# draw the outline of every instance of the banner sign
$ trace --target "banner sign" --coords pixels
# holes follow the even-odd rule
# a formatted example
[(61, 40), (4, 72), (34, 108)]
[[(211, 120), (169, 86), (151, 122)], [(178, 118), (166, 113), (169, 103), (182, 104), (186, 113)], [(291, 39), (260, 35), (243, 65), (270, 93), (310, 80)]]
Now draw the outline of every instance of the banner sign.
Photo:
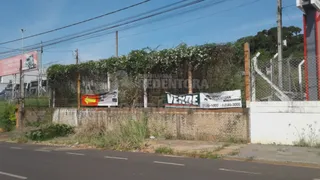
[(199, 108), (199, 104), (200, 98), (199, 93), (194, 94), (176, 95), (171, 94), (167, 93), (166, 96), (166, 100), (165, 107), (171, 107), (184, 108), (182, 107), (191, 108)]
[(241, 90), (237, 90), (233, 91), (225, 91), (218, 93), (200, 93), (200, 107), (203, 108), (235, 108), (242, 107), (241, 92)]
[(166, 95), (166, 100), (165, 107), (182, 108), (199, 108), (208, 109), (229, 108), (241, 108), (242, 106), (241, 94), (241, 90), (236, 90), (234, 91), (225, 91), (217, 93), (199, 93), (189, 94), (179, 95), (175, 95), (168, 93)]
[(32, 52), (26, 53), (24, 55), (20, 55), (4, 59), (0, 60), (0, 76), (2, 76), (18, 74), (20, 73), (20, 60), (22, 60), (22, 69), (25, 70), (29, 70), (37, 68), (38, 60), (38, 52), (36, 51)]
[(91, 95), (90, 94), (86, 95), (82, 95), (81, 100), (81, 105), (84, 106), (118, 106), (118, 90), (115, 90), (113, 91), (101, 94), (97, 94)]

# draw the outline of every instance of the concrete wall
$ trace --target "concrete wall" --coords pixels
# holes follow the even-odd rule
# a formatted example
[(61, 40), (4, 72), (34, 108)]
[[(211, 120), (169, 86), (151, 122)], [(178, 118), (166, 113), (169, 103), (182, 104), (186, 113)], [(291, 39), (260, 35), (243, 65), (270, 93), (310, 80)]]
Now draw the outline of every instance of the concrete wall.
[(248, 141), (248, 117), (245, 109), (217, 110), (218, 111), (208, 110), (199, 110), (177, 109), (125, 109), (121, 108), (95, 109), (81, 109), (77, 116), (77, 110), (73, 108), (58, 108), (54, 110), (53, 117), (53, 122), (58, 123), (64, 123), (76, 126), (84, 125), (88, 122), (95, 122), (97, 123), (104, 122), (108, 129), (112, 129), (118, 125), (119, 123), (134, 119), (141, 120), (147, 117), (148, 121), (148, 125), (152, 135), (158, 136), (175, 137), (188, 139), (211, 140), (229, 140), (231, 139)]
[(26, 108), (25, 111), (24, 118), (26, 122), (50, 122), (52, 119), (53, 109), (49, 108)]
[(252, 102), (250, 105), (250, 116), (251, 142), (254, 143), (269, 144), (273, 143), (280, 144), (292, 145), (296, 143), (301, 139), (305, 139), (307, 142), (314, 143), (318, 140), (320, 144), (320, 102), (314, 102), (310, 101), (308, 102)]

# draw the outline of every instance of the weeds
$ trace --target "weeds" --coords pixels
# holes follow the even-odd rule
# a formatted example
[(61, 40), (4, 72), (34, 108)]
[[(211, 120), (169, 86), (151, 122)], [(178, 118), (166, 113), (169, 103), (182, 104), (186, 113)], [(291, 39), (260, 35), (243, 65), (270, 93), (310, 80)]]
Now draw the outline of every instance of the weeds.
[(112, 130), (108, 130), (104, 124), (96, 125), (93, 123), (89, 123), (86, 125), (76, 133), (76, 137), (80, 143), (87, 143), (93, 145), (97, 147), (110, 149), (117, 150), (130, 150), (141, 149), (143, 145), (145, 138), (149, 136), (148, 132), (147, 123), (144, 121), (137, 121), (131, 120), (121, 124), (118, 127)]
[(220, 156), (217, 154), (212, 153), (214, 152), (201, 152), (199, 155), (200, 158), (207, 159), (218, 159)]
[(234, 150), (236, 151), (232, 151), (229, 155), (231, 156), (235, 156), (239, 154), (240, 153), (239, 150)]
[(28, 142), (28, 138), (24, 136), (20, 136), (14, 140), (18, 143), (27, 143)]
[(170, 154), (170, 155), (174, 154), (174, 150), (172, 148), (168, 147), (160, 147), (155, 149), (155, 153), (162, 154)]
[(230, 143), (235, 144), (243, 144), (247, 143), (245, 140), (237, 138), (231, 137), (228, 139), (229, 144)]
[(172, 134), (168, 133), (167, 133), (164, 135), (166, 140), (170, 140), (174, 139), (174, 136)]
[(293, 144), (295, 145), (293, 146), (302, 147), (309, 147), (310, 146), (309, 142), (308, 144), (304, 138), (301, 139)]
[(189, 152), (187, 151), (174, 151), (172, 148), (168, 147), (160, 147), (155, 150), (156, 153), (161, 154), (173, 155), (189, 157), (194, 158), (211, 159), (216, 159), (220, 158), (220, 155), (216, 154), (215, 151), (200, 151), (202, 152), (194, 151)]
[(251, 157), (247, 157), (246, 160), (247, 161), (253, 161), (255, 157), (253, 156), (249, 156)]
[(16, 120), (15, 113), (17, 110), (15, 106), (15, 105), (9, 103), (5, 103), (4, 106), (5, 107), (0, 117), (0, 128), (4, 130), (5, 131), (11, 131), (15, 128)]
[[(320, 145), (319, 133), (320, 131), (317, 127), (317, 123), (316, 121), (312, 124), (307, 124), (307, 129), (303, 128), (300, 130), (303, 132), (301, 132), (296, 128), (298, 127), (293, 126), (295, 129), (297, 133), (298, 137), (298, 141), (297, 142), (293, 142), (294, 145), (300, 147), (319, 147)], [(289, 126), (291, 126), (293, 125), (289, 124)]]
[(29, 131), (25, 134), (28, 139), (36, 141), (42, 141), (50, 139), (57, 137), (63, 137), (68, 135), (74, 133), (74, 128), (68, 125), (62, 124), (50, 124), (37, 128), (39, 129), (31, 130)]
[(190, 152), (176, 152), (175, 154), (180, 156), (184, 156), (194, 158), (210, 159), (216, 159), (220, 158), (220, 155), (216, 154), (215, 152), (209, 151), (202, 151), (200, 152), (194, 151)]

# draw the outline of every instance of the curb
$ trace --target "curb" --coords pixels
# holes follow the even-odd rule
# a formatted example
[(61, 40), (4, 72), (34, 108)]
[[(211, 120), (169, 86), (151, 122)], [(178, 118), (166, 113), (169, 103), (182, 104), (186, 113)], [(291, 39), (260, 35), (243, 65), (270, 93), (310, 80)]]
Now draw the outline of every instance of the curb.
[(224, 157), (223, 160), (232, 161), (250, 162), (258, 163), (263, 164), (268, 164), (282, 166), (299, 167), (309, 168), (316, 169), (320, 169), (320, 164), (310, 163), (294, 162), (286, 161), (288, 162), (281, 161), (277, 161), (261, 159), (253, 159), (248, 160), (247, 158), (231, 157)]

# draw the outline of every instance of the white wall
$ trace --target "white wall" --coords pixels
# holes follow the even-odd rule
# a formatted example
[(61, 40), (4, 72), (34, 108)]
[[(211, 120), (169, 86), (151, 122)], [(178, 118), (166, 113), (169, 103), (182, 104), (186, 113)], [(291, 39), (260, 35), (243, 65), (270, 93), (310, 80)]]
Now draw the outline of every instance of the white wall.
[[(25, 83), (29, 83), (31, 81), (36, 81), (38, 80), (38, 76), (39, 72), (38, 70), (30, 70), (32, 71), (28, 71), (24, 73), (25, 75), (24, 79)], [(17, 74), (15, 78), (15, 75), (12, 75), (2, 76), (2, 82), (0, 83), (9, 83), (11, 79), (13, 83), (14, 82), (16, 81), (16, 84), (19, 84), (20, 82), (20, 74)], [(46, 78), (44, 75), (42, 79), (46, 79)]]
[(53, 123), (58, 123), (67, 124), (73, 126), (77, 126), (77, 108), (56, 108), (53, 113), (53, 120), (52, 118)]
[(251, 142), (253, 143), (270, 144), (274, 143), (279, 144), (292, 145), (301, 138), (305, 138), (305, 140), (314, 142), (316, 140), (320, 144), (320, 102), (316, 102), (308, 101), (302, 102), (251, 102), (250, 107), (250, 119)]

